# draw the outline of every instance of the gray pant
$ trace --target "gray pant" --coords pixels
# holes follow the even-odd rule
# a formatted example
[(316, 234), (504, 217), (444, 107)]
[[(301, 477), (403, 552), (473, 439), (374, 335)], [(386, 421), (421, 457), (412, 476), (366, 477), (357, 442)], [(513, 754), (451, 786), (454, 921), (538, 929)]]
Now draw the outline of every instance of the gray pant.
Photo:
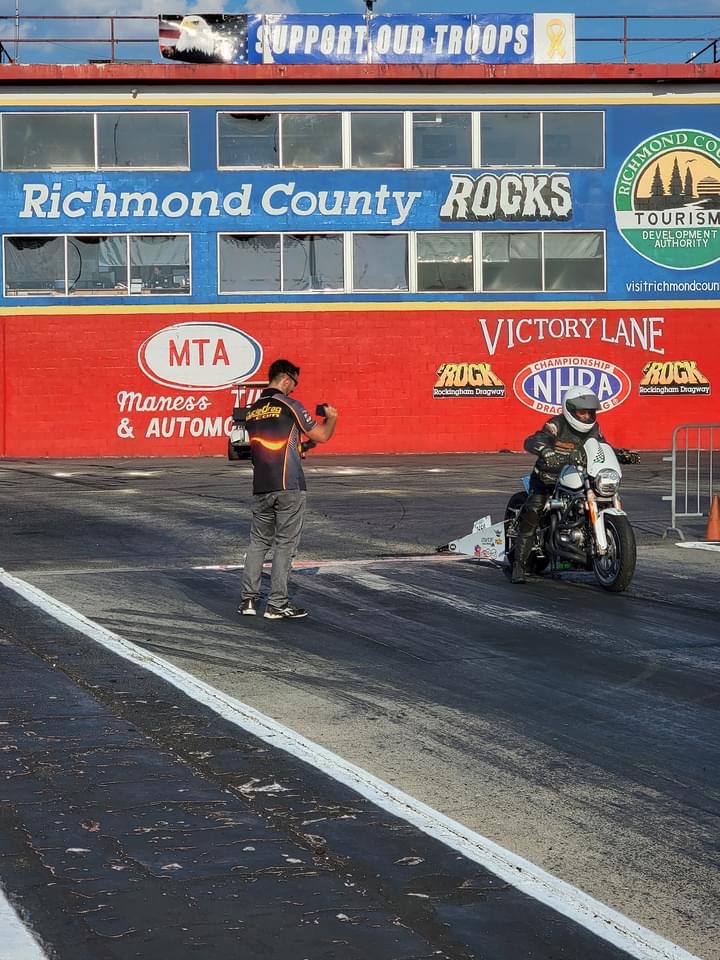
[(298, 546), (302, 530), (306, 501), (306, 490), (287, 490), (254, 495), (253, 500), (249, 548), (246, 555), (242, 588), (242, 599), (257, 599), (260, 591), (263, 564), (269, 551), (273, 548), (273, 556), (270, 591), (267, 603), (274, 606), (282, 606), (288, 602), (288, 578), (292, 561)]

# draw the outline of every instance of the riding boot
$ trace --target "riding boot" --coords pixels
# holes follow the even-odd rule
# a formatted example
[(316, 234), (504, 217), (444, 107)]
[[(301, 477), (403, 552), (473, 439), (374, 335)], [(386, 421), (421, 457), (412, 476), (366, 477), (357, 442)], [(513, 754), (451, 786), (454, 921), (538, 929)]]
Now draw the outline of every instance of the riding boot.
[(527, 582), (527, 565), (533, 544), (535, 528), (534, 517), (531, 513), (527, 519), (521, 516), (520, 528), (514, 545), (513, 562), (511, 577), (511, 584), (521, 584)]
[(514, 584), (521, 584), (527, 582), (527, 566), (533, 546), (540, 515), (547, 495), (542, 486), (534, 487), (531, 480), (531, 489), (528, 497), (518, 517), (518, 527), (513, 554), (513, 563), (510, 580)]

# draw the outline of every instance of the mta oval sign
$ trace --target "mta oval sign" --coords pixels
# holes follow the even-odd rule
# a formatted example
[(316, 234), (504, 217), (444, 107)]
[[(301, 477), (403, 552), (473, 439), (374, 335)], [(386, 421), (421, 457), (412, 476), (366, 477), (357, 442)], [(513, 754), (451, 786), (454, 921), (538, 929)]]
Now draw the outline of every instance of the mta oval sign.
[(551, 414), (559, 414), (565, 392), (572, 387), (580, 386), (588, 388), (598, 395), (602, 410), (609, 410), (621, 404), (630, 394), (631, 380), (625, 371), (608, 361), (584, 357), (561, 357), (535, 361), (519, 371), (514, 380), (513, 387), (515, 394), (521, 402), (532, 409)]
[(242, 331), (228, 324), (213, 322), (190, 322), (172, 325), (156, 332), (141, 345), (138, 352), (138, 363), (143, 373), (156, 383), (185, 390), (221, 390), (250, 377), (257, 371), (262, 361), (262, 348), (256, 340)]

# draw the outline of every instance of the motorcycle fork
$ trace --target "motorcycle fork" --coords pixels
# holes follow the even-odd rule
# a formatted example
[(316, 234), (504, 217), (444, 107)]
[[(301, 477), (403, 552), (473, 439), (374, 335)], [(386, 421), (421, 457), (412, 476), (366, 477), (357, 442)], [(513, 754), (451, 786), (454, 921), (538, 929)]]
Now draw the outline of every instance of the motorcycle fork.
[(587, 507), (592, 525), (593, 529), (597, 553), (601, 555), (607, 554), (608, 546), (607, 537), (602, 513), (598, 511), (598, 506), (595, 494), (592, 490), (588, 489), (586, 492)]

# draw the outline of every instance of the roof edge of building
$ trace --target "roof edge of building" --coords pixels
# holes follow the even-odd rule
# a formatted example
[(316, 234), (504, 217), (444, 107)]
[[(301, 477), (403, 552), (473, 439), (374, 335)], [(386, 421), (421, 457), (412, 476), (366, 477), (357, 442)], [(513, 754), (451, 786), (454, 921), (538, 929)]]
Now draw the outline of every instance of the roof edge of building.
[(674, 82), (710, 82), (720, 80), (720, 63), (680, 63), (615, 64), (599, 63), (565, 64), (429, 64), (375, 65), (357, 64), (321, 65), (316, 64), (268, 65), (108, 62), (81, 64), (3, 64), (0, 68), (0, 80), (6, 83), (26, 84), (58, 82), (97, 84), (122, 82), (195, 84), (362, 83), (459, 83), (519, 83)]

